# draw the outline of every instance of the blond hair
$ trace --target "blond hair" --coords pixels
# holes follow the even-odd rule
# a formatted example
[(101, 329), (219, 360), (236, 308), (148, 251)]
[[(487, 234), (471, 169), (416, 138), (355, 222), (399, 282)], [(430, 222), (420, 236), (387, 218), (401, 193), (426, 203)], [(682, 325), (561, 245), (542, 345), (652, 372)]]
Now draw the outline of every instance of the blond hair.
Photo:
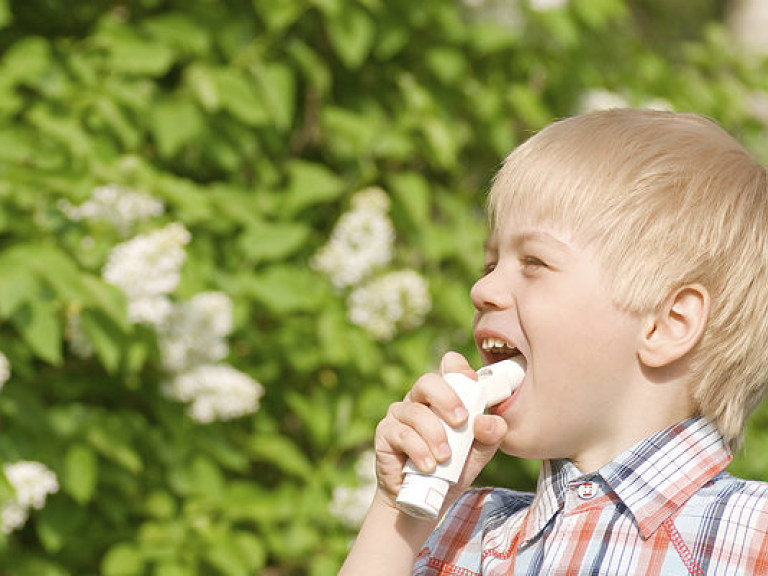
[(765, 171), (735, 139), (714, 123), (697, 115), (655, 111), (623, 109), (597, 112), (562, 120), (544, 129), (510, 154), (494, 181), (489, 200), (490, 213), (496, 222), (519, 210), (539, 221), (559, 223), (597, 245), (618, 306), (641, 313), (657, 310), (675, 289), (690, 283), (700, 283), (708, 289), (713, 305), (704, 335), (691, 354), (691, 394), (699, 413), (713, 421), (734, 449), (741, 442), (747, 417), (765, 396), (768, 385), (768, 179)]

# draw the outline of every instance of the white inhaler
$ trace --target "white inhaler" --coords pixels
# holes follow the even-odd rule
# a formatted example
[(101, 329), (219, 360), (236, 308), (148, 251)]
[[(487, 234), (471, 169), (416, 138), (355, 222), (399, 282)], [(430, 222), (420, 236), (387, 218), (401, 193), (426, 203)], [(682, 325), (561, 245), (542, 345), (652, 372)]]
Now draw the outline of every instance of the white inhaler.
[(405, 475), (396, 503), (399, 509), (414, 517), (425, 519), (436, 519), (441, 509), (450, 485), (456, 483), (463, 469), (474, 439), (473, 427), (475, 417), (489, 407), (499, 403), (510, 396), (524, 379), (526, 363), (521, 355), (483, 367), (479, 370), (477, 381), (459, 373), (450, 373), (443, 375), (444, 379), (458, 395), (464, 404), (469, 414), (468, 420), (461, 426), (453, 428), (443, 422), (451, 452), (450, 459), (437, 465), (436, 470), (429, 474), (422, 473), (408, 460), (404, 469)]

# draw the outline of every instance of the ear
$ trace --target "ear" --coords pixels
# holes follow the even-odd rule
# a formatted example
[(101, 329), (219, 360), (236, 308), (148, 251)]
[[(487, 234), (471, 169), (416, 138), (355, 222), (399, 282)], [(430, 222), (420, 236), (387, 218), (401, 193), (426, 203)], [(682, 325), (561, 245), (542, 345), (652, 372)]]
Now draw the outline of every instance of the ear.
[(661, 308), (649, 315), (641, 339), (639, 350), (640, 360), (648, 367), (657, 368), (670, 365), (691, 351), (704, 334), (710, 311), (710, 296), (705, 287), (699, 284), (689, 284), (672, 292)]

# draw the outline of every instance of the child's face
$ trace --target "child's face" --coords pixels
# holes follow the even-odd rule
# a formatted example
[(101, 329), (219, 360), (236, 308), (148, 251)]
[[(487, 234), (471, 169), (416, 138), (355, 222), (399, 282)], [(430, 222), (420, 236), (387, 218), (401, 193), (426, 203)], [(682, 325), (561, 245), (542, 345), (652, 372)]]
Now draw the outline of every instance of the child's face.
[(517, 218), (505, 221), (489, 240), (486, 256), (486, 273), (473, 287), (471, 295), (475, 309), (475, 338), (484, 364), (495, 362), (516, 349), (528, 360), (525, 380), (513, 396), (495, 409), (508, 423), (509, 431), (501, 447), (504, 452), (526, 458), (569, 458), (586, 466), (603, 452), (613, 450), (612, 442), (623, 442), (625, 416), (633, 409), (626, 393), (630, 379), (640, 377), (636, 352), (642, 329), (641, 317), (621, 310), (613, 303), (595, 251), (560, 228)]

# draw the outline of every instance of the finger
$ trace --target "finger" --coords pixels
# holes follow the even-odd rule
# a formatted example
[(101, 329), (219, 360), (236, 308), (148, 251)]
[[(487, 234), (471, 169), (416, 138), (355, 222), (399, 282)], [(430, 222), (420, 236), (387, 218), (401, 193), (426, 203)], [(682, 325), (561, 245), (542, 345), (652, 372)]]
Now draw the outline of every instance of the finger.
[(427, 458), (440, 462), (447, 460), (451, 453), (444, 427), (438, 416), (429, 408), (423, 404), (408, 402), (391, 404), (387, 419), (390, 423), (390, 427), (383, 427), (382, 430), (390, 445), (395, 449), (405, 453), (421, 468), (420, 464), (427, 467), (431, 465)]
[(457, 352), (449, 351), (442, 358), (440, 366), (440, 374), (443, 375), (449, 373), (460, 373), (468, 376), (473, 379), (477, 380), (477, 375), (476, 373), (464, 356)]
[(474, 482), (475, 478), (491, 459), (498, 449), (500, 444), (507, 432), (507, 425), (503, 418), (493, 415), (477, 415), (474, 428), (475, 438), (466, 463), (458, 483), (459, 490), (463, 490)]
[(455, 427), (462, 425), (468, 417), (467, 411), (462, 401), (450, 385), (440, 376), (436, 374), (430, 373), (420, 377), (406, 397), (406, 401), (427, 405), (433, 409), (439, 417), (445, 420), (450, 426)]
[(508, 431), (508, 427), (505, 420), (501, 416), (486, 414), (476, 416), (474, 424), (474, 433), (476, 442), (481, 445), (495, 447), (499, 445)]

